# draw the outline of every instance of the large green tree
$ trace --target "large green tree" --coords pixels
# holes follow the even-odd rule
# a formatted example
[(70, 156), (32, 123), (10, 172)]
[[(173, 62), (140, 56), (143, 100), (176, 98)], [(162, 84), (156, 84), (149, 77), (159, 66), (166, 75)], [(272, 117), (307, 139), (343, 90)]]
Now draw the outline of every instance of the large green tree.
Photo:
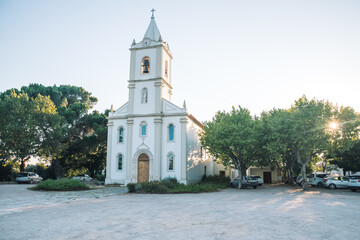
[(82, 170), (87, 170), (93, 178), (96, 174), (100, 174), (102, 169), (105, 167), (106, 153), (107, 145), (106, 147), (107, 135), (107, 117), (108, 111), (104, 114), (94, 111), (92, 114), (88, 114), (81, 118), (78, 124), (78, 127), (83, 129), (84, 135), (80, 138), (76, 138), (73, 142), (68, 148), (65, 155), (63, 157), (63, 164), (67, 170), (68, 175), (73, 175), (72, 174)]
[(50, 141), (55, 141), (57, 135), (60, 130), (60, 119), (56, 113), (56, 108), (50, 98), (39, 95), (34, 98), (30, 98), (26, 93), (17, 94), (14, 90), (8, 95), (0, 99), (0, 137), (1, 157), (4, 159), (14, 159), (20, 162), (20, 170), (24, 171), (26, 162), (33, 156), (37, 155), (41, 149), (46, 148)]
[(281, 137), (280, 142), (285, 140), (290, 151), (291, 157), (295, 158), (301, 169), (301, 173), (305, 183), (303, 186), (304, 189), (308, 189), (306, 178), (306, 167), (311, 161), (316, 159), (321, 154), (329, 147), (330, 134), (326, 131), (333, 115), (333, 111), (334, 107), (331, 103), (314, 99), (309, 100), (304, 96), (296, 101), (289, 111), (288, 119), (285, 126), (287, 138)]
[[(233, 107), (232, 111), (228, 112), (219, 112), (213, 117), (212, 121), (206, 122), (204, 124), (204, 131), (200, 133), (200, 140), (202, 144), (206, 149), (206, 150), (222, 162), (226, 166), (234, 165), (239, 174), (239, 179), (246, 175), (246, 171), (254, 162), (253, 154), (255, 149), (256, 139), (256, 132), (257, 122), (252, 117), (247, 109), (239, 107), (237, 110)], [(239, 181), (239, 188), (243, 187), (241, 181)]]

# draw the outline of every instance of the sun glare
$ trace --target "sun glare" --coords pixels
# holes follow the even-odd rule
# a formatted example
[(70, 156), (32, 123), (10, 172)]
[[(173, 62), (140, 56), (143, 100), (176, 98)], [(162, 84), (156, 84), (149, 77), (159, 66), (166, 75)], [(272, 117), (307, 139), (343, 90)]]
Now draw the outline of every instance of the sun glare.
[(330, 128), (334, 130), (338, 128), (338, 123), (336, 122), (331, 122), (329, 125)]

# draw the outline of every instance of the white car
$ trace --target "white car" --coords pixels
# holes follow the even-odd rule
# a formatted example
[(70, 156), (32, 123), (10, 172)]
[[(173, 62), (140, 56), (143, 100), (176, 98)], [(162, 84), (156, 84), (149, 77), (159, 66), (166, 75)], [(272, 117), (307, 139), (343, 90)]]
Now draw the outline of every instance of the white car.
[(86, 174), (82, 174), (78, 175), (71, 178), (73, 179), (79, 180), (85, 182), (89, 182), (93, 179), (91, 177)]
[(330, 189), (343, 188), (348, 188), (349, 181), (349, 177), (341, 176), (336, 176), (332, 177), (324, 178), (324, 186), (330, 188)]
[(32, 172), (22, 172), (18, 174), (17, 175), (15, 181), (20, 184), (23, 183), (30, 183), (30, 184), (34, 183), (38, 183), (42, 181), (44, 179), (37, 174)]
[(357, 191), (355, 190), (360, 190), (360, 176), (353, 176), (351, 177), (350, 177), (348, 185), (348, 188), (353, 192)]
[[(304, 183), (303, 178), (301, 175), (297, 177), (296, 182), (299, 186), (302, 186)], [(306, 177), (308, 182), (309, 182), (309, 179), (310, 175), (307, 175)]]
[(328, 174), (324, 173), (313, 173), (315, 174), (310, 174), (309, 178), (308, 179), (308, 184), (314, 186), (322, 187), (324, 182), (324, 178), (328, 176)]
[(259, 185), (260, 187), (263, 183), (263, 180), (260, 176), (252, 175), (248, 175), (251, 176), (255, 179), (258, 180)]

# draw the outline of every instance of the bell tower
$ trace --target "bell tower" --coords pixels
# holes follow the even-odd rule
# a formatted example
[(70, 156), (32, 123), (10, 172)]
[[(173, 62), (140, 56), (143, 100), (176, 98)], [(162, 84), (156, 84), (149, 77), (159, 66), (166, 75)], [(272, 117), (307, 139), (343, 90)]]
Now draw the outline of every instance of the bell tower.
[(162, 111), (162, 99), (169, 101), (171, 101), (172, 88), (171, 85), (171, 66), (172, 56), (167, 43), (163, 41), (162, 37), (155, 21), (154, 13), (155, 9), (152, 9), (152, 14), (149, 26), (142, 40), (137, 43), (134, 39), (130, 48), (131, 53), (130, 64), (130, 74), (128, 83), (129, 93), (129, 114), (160, 114)]

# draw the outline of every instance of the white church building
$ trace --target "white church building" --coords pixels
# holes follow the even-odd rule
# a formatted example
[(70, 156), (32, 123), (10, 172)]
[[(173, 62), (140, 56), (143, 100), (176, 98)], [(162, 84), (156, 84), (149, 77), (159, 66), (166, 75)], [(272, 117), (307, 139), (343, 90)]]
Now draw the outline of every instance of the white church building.
[(108, 131), (106, 177), (105, 184), (112, 184), (116, 183), (125, 184), (159, 180), (169, 177), (176, 178), (179, 182), (187, 184), (200, 181), (203, 175), (225, 174), (223, 167), (215, 163), (202, 149), (198, 135), (203, 126), (195, 117), (188, 113), (185, 103), (182, 107), (177, 106), (171, 102), (172, 88), (171, 84), (172, 56), (168, 44), (162, 38), (152, 14), (150, 23), (142, 41), (138, 42), (133, 41), (130, 49), (131, 53), (130, 64), (130, 77), (128, 81), (129, 95), (128, 102), (109, 114), (108, 121)]

